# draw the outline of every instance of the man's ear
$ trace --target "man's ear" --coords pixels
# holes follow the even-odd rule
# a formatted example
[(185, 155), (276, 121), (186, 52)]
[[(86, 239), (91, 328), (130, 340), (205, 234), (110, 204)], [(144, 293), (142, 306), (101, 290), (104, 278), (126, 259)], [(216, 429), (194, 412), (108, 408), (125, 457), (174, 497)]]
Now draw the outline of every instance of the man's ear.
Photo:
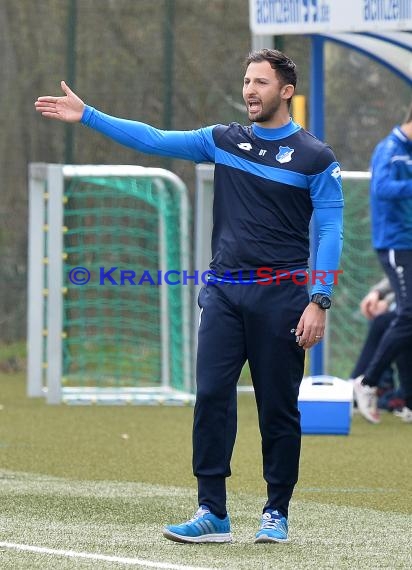
[(288, 84), (283, 86), (280, 93), (282, 98), (285, 99), (289, 99), (293, 96), (295, 89), (293, 85), (292, 84)]

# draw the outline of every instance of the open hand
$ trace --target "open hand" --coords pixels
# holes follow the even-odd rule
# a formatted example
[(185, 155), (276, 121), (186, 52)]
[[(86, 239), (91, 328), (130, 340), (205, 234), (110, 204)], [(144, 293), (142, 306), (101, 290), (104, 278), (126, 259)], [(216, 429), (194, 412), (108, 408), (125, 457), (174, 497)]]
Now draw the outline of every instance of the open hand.
[(68, 87), (64, 81), (61, 81), (61, 87), (65, 95), (60, 97), (50, 96), (40, 96), (35, 103), (36, 111), (40, 112), (45, 117), (70, 123), (79, 122), (81, 119), (85, 106), (84, 102)]

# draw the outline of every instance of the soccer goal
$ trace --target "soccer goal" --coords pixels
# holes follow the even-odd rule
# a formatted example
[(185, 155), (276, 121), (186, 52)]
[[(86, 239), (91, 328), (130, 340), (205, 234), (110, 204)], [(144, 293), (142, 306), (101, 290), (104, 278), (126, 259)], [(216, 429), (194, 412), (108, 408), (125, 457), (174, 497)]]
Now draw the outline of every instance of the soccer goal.
[(178, 177), (167, 170), (134, 166), (64, 165), (35, 163), (29, 166), (29, 259), (28, 304), (28, 396), (46, 396), (48, 403), (157, 403), (179, 404), (193, 402), (191, 317), (192, 301), (191, 283), (176, 279), (184, 271), (190, 272), (189, 234), (190, 210), (186, 186)]

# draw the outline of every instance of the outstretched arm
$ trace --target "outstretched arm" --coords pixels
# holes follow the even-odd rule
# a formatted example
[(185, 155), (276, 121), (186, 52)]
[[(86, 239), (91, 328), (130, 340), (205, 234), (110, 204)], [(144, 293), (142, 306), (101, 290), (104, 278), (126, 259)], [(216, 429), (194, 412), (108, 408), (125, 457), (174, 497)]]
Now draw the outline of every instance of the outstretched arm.
[(66, 122), (79, 122), (107, 136), (117, 142), (140, 152), (189, 160), (196, 162), (214, 162), (215, 144), (213, 138), (213, 126), (191, 131), (166, 131), (157, 129), (144, 123), (114, 117), (101, 112), (87, 105), (62, 81), (61, 86), (66, 96), (59, 97), (51, 96), (40, 96), (35, 103), (35, 109), (45, 117)]
[(64, 81), (61, 81), (61, 87), (65, 95), (60, 97), (50, 96), (40, 96), (35, 103), (36, 111), (40, 112), (45, 117), (71, 123), (78, 122), (81, 120), (85, 106), (84, 102), (68, 87)]

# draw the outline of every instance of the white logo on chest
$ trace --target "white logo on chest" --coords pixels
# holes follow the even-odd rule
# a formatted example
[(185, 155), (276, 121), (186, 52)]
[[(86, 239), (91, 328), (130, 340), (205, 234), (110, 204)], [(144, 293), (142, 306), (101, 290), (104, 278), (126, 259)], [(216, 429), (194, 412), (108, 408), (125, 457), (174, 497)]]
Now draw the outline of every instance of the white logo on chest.
[(252, 149), (252, 145), (249, 143), (238, 143), (237, 145), (240, 149), (244, 150), (249, 151)]

